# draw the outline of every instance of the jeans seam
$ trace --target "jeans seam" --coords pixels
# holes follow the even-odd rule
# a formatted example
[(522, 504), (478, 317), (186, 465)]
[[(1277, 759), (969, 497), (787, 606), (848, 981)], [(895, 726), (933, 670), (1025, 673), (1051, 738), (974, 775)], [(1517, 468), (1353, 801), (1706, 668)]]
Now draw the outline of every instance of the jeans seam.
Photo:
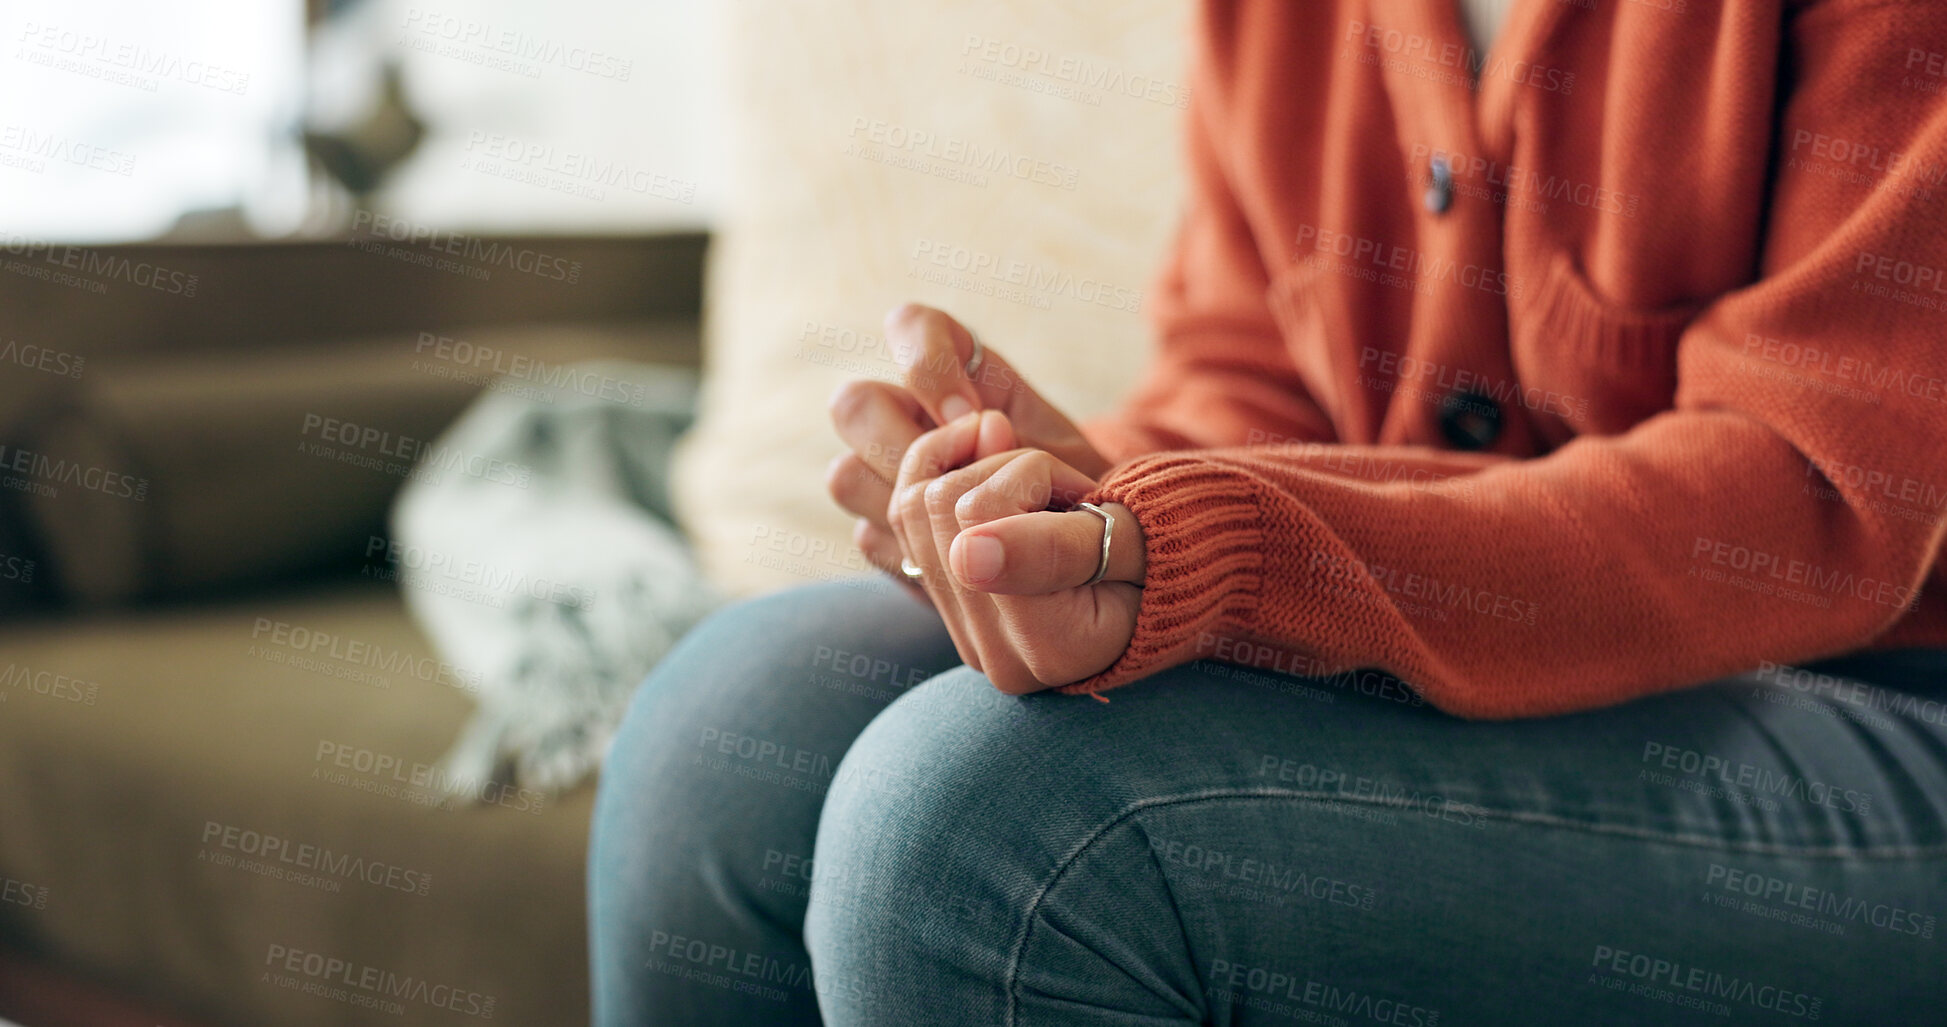
[[(1224, 799), (1267, 798), (1321, 803), (1332, 802), (1405, 810), (1421, 810), (1419, 803), (1370, 797), (1346, 797), (1339, 793), (1308, 790), (1223, 788), (1136, 801), (1101, 824), (1056, 864), (1028, 902), (1008, 963), (1005, 980), (1006, 998), (1004, 1024), (1015, 1026), (1019, 971), (1031, 929), (1047, 893), (1083, 855), (1107, 834), (1141, 812), (1158, 807)], [(1732, 841), (1707, 836), (1624, 825), (1606, 825), (1553, 814), (1494, 809), (1469, 803), (1471, 814), (1523, 825), (1752, 854), (1820, 858), (1908, 859), (1947, 858), (1947, 844), (1894, 846), (1806, 846)]]

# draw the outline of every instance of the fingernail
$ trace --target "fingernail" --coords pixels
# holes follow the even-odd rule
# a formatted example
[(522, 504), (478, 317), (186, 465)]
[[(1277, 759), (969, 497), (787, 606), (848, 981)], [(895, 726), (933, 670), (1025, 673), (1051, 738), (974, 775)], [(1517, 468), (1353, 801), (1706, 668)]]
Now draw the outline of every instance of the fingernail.
[(970, 536), (963, 548), (963, 564), (968, 584), (979, 584), (991, 581), (1001, 573), (1004, 557), (1003, 547), (997, 539), (987, 536)]
[(974, 408), (968, 400), (958, 395), (952, 395), (943, 400), (941, 404), (941, 412), (948, 423), (955, 421), (968, 414), (973, 412)]

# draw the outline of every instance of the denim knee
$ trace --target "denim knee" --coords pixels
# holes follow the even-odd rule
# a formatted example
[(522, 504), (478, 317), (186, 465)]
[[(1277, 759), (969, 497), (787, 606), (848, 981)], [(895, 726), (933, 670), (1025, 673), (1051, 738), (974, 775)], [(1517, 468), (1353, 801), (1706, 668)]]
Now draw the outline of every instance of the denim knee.
[(929, 994), (963, 996), (965, 1022), (998, 1022), (1001, 982), (1033, 894), (1086, 821), (1100, 817), (1102, 807), (1070, 773), (1053, 741), (1062, 697), (1015, 697), (1000, 693), (979, 673), (961, 668), (927, 681), (888, 708), (862, 734), (838, 769), (821, 817), (806, 935), (828, 1020), (849, 1023), (913, 1022)]
[(821, 860), (835, 885), (849, 863), (868, 863), (877, 874), (919, 873), (938, 874), (951, 849), (977, 845), (995, 829), (995, 817), (1018, 817), (1022, 803), (1043, 792), (1060, 773), (1050, 762), (1055, 755), (1035, 743), (1036, 700), (999, 693), (980, 673), (961, 667), (927, 681), (887, 708), (861, 734), (837, 769), (821, 819)]
[(638, 689), (615, 736), (600, 779), (591, 843), (591, 884), (611, 907), (644, 901), (642, 893), (673, 876), (675, 858), (693, 865), (728, 858), (746, 845), (723, 834), (745, 825), (716, 822), (705, 815), (740, 787), (726, 775), (706, 773), (695, 761), (702, 733), (732, 723), (764, 684), (723, 665), (722, 652), (736, 642), (749, 649), (749, 640), (775, 608), (790, 601), (787, 593), (730, 605), (710, 615), (679, 642)]
[[(832, 772), (853, 740), (887, 702), (883, 663), (935, 672), (951, 663), (952, 646), (933, 615), (901, 595), (840, 584), (808, 587), (746, 601), (719, 611), (693, 630), (649, 677), (632, 701), (603, 773), (591, 840), (589, 904), (597, 1022), (814, 1022), (815, 997), (799, 936), (809, 886), (802, 868), (811, 862), (818, 815)], [(776, 969), (780, 987), (727, 992), (673, 953), (677, 938)], [(873, 653), (872, 667), (858, 674), (835, 653)]]
[[(817, 652), (833, 637), (831, 627), (807, 612), (831, 605), (825, 589), (788, 590), (742, 601), (713, 613), (681, 640), (638, 690), (616, 735), (602, 779), (598, 827), (680, 835), (685, 859), (734, 856), (747, 860), (760, 859), (767, 846), (780, 844), (782, 824), (815, 819), (823, 781), (775, 781), (760, 760), (743, 758), (759, 751), (805, 750), (820, 767), (836, 766), (855, 732), (878, 711), (872, 700), (818, 688), (808, 682)], [(639, 850), (654, 848), (650, 838), (640, 834), (626, 843)]]

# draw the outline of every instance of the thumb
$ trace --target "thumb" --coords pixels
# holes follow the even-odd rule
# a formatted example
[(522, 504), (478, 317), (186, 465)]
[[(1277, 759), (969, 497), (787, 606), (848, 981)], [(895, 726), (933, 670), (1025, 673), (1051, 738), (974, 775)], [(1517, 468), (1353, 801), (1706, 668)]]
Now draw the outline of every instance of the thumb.
[[(1105, 524), (1103, 517), (1085, 509), (1062, 512), (1030, 512), (1001, 518), (961, 530), (949, 548), (949, 564), (956, 578), (967, 588), (992, 594), (1037, 595), (1081, 587), (1092, 579), (1101, 565)], [(1101, 507), (1111, 518), (1109, 570), (1101, 580), (1142, 584), (1145, 563), (1141, 528), (1132, 513), (1118, 503)]]

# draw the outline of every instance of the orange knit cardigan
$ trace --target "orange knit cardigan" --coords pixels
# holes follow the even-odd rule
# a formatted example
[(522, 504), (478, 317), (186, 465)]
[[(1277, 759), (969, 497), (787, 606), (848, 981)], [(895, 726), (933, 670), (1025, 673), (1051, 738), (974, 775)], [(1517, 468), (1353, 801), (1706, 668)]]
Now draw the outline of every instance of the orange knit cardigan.
[(1947, 644), (1947, 607), (1937, 590), (1947, 484), (1947, 4), (1848, 0), (1518, 0), (1501, 37), (1486, 54), (1471, 49), (1453, 0), (1212, 0), (1201, 13), (1187, 135), (1191, 196), (1174, 253), (1153, 296), (1160, 352), (1123, 411), (1086, 429), (1116, 466), (1090, 498), (1127, 504), (1145, 529), (1148, 576), (1133, 644), (1113, 667), (1066, 690), (1097, 692), (1196, 658), (1217, 658), (1310, 675), (1377, 666), (1396, 675), (1441, 709), (1474, 718), (1538, 715), (1595, 707), (1755, 668), (1872, 648)]

